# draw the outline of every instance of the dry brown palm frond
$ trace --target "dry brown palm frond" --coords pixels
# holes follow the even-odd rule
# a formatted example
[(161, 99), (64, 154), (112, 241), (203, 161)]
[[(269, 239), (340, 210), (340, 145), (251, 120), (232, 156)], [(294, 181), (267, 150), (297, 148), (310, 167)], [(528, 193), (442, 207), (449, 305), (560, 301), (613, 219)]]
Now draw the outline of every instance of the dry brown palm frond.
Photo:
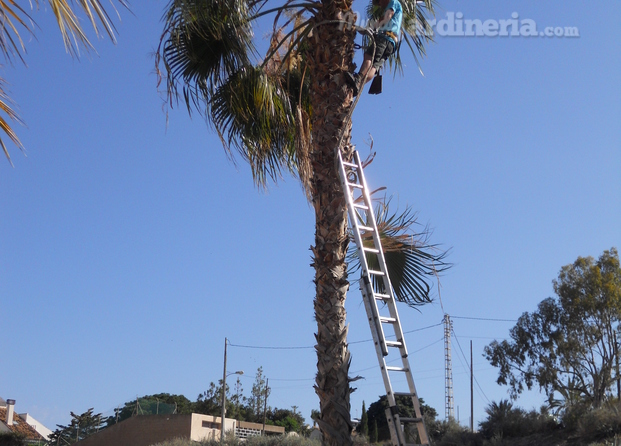
[[(81, 9), (91, 24), (97, 36), (104, 32), (116, 43), (115, 35), (116, 31), (108, 14), (99, 0), (79, 0), (75, 3), (67, 0), (48, 0), (50, 8), (54, 14), (64, 42), (67, 52), (74, 56), (79, 55), (78, 48), (82, 46), (87, 49), (93, 48), (79, 20), (76, 9)], [(24, 31), (32, 35), (34, 31), (35, 24), (29, 13), (14, 0), (0, 0), (0, 52), (9, 63), (14, 57), (24, 61), (25, 45), (20, 33)], [(8, 118), (0, 116), (0, 130), (8, 136), (12, 143), (23, 151), (24, 148), (17, 135), (11, 126), (11, 122), (23, 123), (13, 108), (13, 104), (3, 87), (3, 81), (0, 77), (0, 111), (4, 112)], [(0, 145), (8, 161), (12, 164), (9, 153), (4, 141), (0, 138)], [(31, 3), (31, 8), (40, 8), (40, 0), (35, 0)], [(122, 6), (129, 7), (125, 0), (117, 0)], [(112, 8), (116, 11), (113, 4)]]
[[(19, 124), (23, 125), (23, 121), (22, 121), (13, 107), (13, 103), (7, 94), (4, 88), (4, 82), (0, 77), (0, 110), (6, 114), (10, 120)], [(6, 134), (12, 142), (14, 144), (23, 152), (24, 148), (17, 135), (10, 125), (8, 121), (1, 116), (0, 117), (0, 130)], [(0, 140), (0, 144), (7, 159), (11, 165), (13, 165), (7, 148), (1, 137)]]
[(296, 133), (296, 138), (295, 142), (297, 165), (297, 172), (303, 188), (309, 202), (312, 200), (311, 191), (311, 180), (313, 173), (312, 164), (310, 160), (311, 142), (310, 118), (307, 112), (303, 109), (301, 105), (298, 105), (295, 119)]
[[(79, 19), (72, 2), (65, 0), (48, 0), (50, 6), (56, 18), (67, 52), (74, 56), (79, 55), (79, 47), (81, 46), (87, 49), (92, 49), (93, 47), (85, 32), (83, 27), (79, 24)], [(116, 30), (108, 13), (99, 0), (79, 0), (77, 3), (86, 16), (95, 32), (98, 37), (105, 33), (111, 39), (113, 43), (116, 43)], [(128, 8), (128, 3), (124, 0), (116, 0), (122, 5)], [(118, 12), (112, 3), (112, 7), (118, 16)], [(35, 0), (38, 8), (40, 1)]]

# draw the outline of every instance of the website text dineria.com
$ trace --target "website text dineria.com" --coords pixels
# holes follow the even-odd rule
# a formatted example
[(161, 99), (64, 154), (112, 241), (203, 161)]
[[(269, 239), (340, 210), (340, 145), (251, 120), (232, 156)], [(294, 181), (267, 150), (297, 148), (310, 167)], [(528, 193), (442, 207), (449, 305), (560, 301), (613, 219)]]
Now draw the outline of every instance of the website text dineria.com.
[(460, 12), (446, 12), (446, 18), (438, 20), (434, 19), (429, 21), (434, 35), (438, 35), (444, 37), (580, 37), (578, 28), (573, 26), (547, 26), (540, 29), (534, 20), (526, 18), (521, 20), (517, 12), (513, 12), (510, 19), (489, 19), (485, 20), (464, 18), (464, 14)]
[[(569, 37), (580, 37), (579, 29), (574, 26), (551, 26), (539, 27), (535, 20), (528, 18), (521, 19), (516, 11), (507, 19), (475, 19), (465, 18), (463, 12), (447, 12), (445, 18), (428, 20), (432, 31), (430, 37), (436, 36), (447, 37), (546, 37), (550, 38)], [(347, 26), (355, 26), (369, 28), (376, 28), (375, 23), (363, 19), (364, 14), (350, 12), (342, 18), (342, 25)]]

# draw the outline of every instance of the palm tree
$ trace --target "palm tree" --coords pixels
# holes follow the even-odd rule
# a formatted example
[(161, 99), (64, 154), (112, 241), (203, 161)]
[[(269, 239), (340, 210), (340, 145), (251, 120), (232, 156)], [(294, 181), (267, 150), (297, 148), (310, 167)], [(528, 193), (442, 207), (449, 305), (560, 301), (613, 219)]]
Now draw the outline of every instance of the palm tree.
[[(34, 34), (34, 22), (26, 10), (20, 6), (16, 0), (0, 1), (0, 52), (9, 63), (18, 60), (24, 62), (25, 45), (20, 32), (28, 34)], [(79, 22), (79, 18), (71, 1), (65, 0), (48, 0), (51, 9), (55, 15), (67, 53), (77, 57), (79, 46), (90, 49), (92, 45)], [(115, 42), (115, 29), (108, 13), (98, 0), (79, 0), (80, 8), (91, 24), (97, 35), (105, 33)], [(11, 126), (10, 121), (21, 124), (22, 121), (16, 112), (12, 101), (4, 87), (5, 81), (0, 76), (0, 109), (7, 117), (0, 116), (0, 128), (17, 147), (23, 150), (23, 146), (14, 130)], [(12, 164), (8, 150), (4, 141), (0, 137), (0, 144), (8, 161)], [(40, 0), (35, 0), (34, 4), (30, 2), (31, 8), (39, 7)], [(125, 0), (117, 0), (119, 4), (127, 7)]]
[[(156, 67), (161, 76), (166, 100), (170, 106), (185, 103), (189, 113), (197, 112), (204, 116), (219, 136), (226, 152), (231, 157), (236, 153), (249, 163), (256, 184), (264, 188), (271, 179), (275, 181), (287, 170), (299, 179), (315, 212), (315, 243), (312, 248), (316, 290), (314, 307), (317, 324), (316, 347), (318, 361), (315, 389), (319, 397), (321, 415), (317, 420), (327, 445), (351, 445), (349, 354), (344, 303), (349, 286), (347, 260), (349, 242), (346, 203), (335, 166), (335, 150), (340, 150), (346, 160), (351, 158), (354, 149), (350, 143), (353, 96), (345, 81), (344, 71), (353, 71), (354, 41), (357, 29), (353, 24), (352, 0), (180, 0), (172, 0), (164, 15), (164, 28), (156, 56)], [(424, 54), (424, 46), (431, 35), (426, 13), (433, 13), (432, 0), (401, 0), (404, 13), (402, 41), (415, 53)], [(254, 45), (253, 25), (273, 23), (269, 48), (264, 57), (260, 57)], [(422, 303), (429, 298), (424, 286), (411, 297), (412, 302)], [(411, 256), (433, 269), (436, 256)], [(418, 274), (417, 284), (425, 283), (424, 271), (405, 268), (408, 274)], [(423, 253), (424, 249), (415, 243), (408, 247), (414, 252)], [(391, 68), (401, 68), (398, 51)], [(266, 16), (271, 16), (272, 22), (265, 22)]]

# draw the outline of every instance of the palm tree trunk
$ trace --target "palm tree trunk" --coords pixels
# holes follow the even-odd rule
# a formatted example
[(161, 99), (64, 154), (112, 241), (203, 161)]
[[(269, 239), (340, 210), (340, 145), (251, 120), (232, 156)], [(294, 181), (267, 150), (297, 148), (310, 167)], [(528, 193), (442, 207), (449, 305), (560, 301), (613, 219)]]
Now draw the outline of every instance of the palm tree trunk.
[(343, 12), (351, 9), (351, 1), (324, 1), (311, 40), (309, 63), (312, 73), (311, 98), (313, 110), (312, 119), (312, 147), (311, 160), (313, 171), (311, 190), (316, 220), (315, 245), (312, 249), (316, 291), (314, 306), (318, 330), (316, 336), (317, 370), (315, 390), (319, 397), (321, 416), (317, 421), (323, 434), (323, 444), (339, 446), (352, 444), (351, 435), (349, 370), (350, 356), (347, 345), (347, 333), (345, 303), (346, 293), (348, 289), (346, 257), (348, 242), (346, 201), (341, 189), (335, 162), (335, 152), (342, 132), (344, 136), (341, 149), (348, 160), (353, 150), (350, 144), (351, 124), (347, 117), (352, 101), (351, 90), (346, 87), (342, 71), (352, 69), (354, 32), (332, 22), (343, 16)]

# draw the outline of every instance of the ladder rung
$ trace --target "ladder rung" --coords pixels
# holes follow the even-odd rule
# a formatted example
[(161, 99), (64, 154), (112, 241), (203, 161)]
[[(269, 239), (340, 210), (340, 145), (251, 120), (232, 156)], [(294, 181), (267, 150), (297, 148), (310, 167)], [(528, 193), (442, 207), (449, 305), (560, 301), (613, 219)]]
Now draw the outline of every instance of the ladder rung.
[(396, 396), (400, 396), (413, 397), (417, 395), (409, 392), (393, 392), (393, 395)]
[(409, 369), (403, 367), (391, 366), (386, 366), (386, 370), (388, 371), (392, 371), (407, 372)]
[(358, 184), (356, 183), (352, 183), (348, 182), (347, 184), (349, 187), (363, 189), (363, 185)]
[(423, 421), (423, 419), (421, 418), (411, 418), (401, 417), (398, 419), (402, 422), (407, 423), (418, 423)]
[(400, 347), (403, 345), (402, 342), (398, 341), (387, 341), (389, 340), (385, 341), (385, 342), (388, 347)]
[(378, 249), (374, 248), (372, 248), (364, 247), (363, 250), (367, 252), (373, 253), (377, 253), (376, 254), (380, 252)]
[(392, 317), (386, 317), (380, 316), (380, 322), (385, 323), (396, 323), (397, 321), (397, 319)]
[(385, 274), (384, 272), (376, 270), (368, 270), (368, 273), (373, 275), (384, 276)]
[(343, 160), (343, 164), (344, 166), (353, 167), (357, 168), (358, 167), (357, 164), (352, 163), (344, 161)]
[(360, 230), (367, 231), (372, 231), (374, 230), (373, 227), (366, 226), (362, 225), (358, 225), (358, 227)]
[(353, 205), (356, 209), (357, 208), (365, 210), (367, 210), (370, 208), (365, 204), (358, 204), (354, 203)]
[(378, 300), (387, 301), (391, 300), (391, 298), (390, 296), (386, 294), (382, 294), (376, 293), (375, 295), (375, 299)]

